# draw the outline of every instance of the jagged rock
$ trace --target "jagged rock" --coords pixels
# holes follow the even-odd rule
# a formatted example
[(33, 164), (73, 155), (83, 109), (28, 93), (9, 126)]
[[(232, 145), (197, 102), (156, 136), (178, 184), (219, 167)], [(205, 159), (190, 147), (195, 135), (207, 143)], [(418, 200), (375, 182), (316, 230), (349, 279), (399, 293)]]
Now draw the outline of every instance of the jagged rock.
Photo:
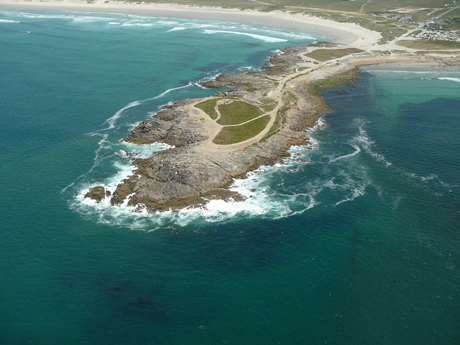
[(89, 190), (89, 191), (86, 195), (85, 193), (85, 198), (89, 198), (94, 200), (97, 202), (99, 202), (107, 196), (110, 196), (110, 192), (108, 190), (106, 194), (106, 192), (104, 187), (100, 186), (97, 186), (93, 188)]
[(227, 91), (225, 95), (229, 95), (238, 96), (238, 94), (243, 94), (240, 92), (254, 92), (256, 91), (265, 92), (269, 90), (273, 87), (274, 83), (263, 74), (258, 72), (248, 72), (243, 74), (224, 74), (218, 75), (215, 79), (201, 83), (201, 85), (207, 88), (238, 87), (244, 89), (242, 90)]
[(150, 144), (156, 142), (162, 142), (176, 146), (183, 146), (187, 145), (208, 139), (208, 138), (201, 123), (191, 118), (187, 105), (193, 102), (192, 100), (177, 101), (172, 105), (164, 106), (161, 111), (154, 116), (154, 120), (147, 119), (142, 122), (131, 131), (132, 134), (122, 139), (124, 141), (136, 144)]

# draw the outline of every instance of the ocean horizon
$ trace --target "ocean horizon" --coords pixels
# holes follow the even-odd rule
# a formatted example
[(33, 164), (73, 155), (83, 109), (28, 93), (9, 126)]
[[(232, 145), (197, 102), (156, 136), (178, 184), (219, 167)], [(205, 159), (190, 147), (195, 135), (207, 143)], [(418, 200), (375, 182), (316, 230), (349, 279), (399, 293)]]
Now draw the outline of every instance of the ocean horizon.
[(1, 202), (0, 225), (0, 344), (272, 344), (456, 344), (460, 338), (460, 178), (460, 71), (395, 71), (366, 68), (355, 83), (324, 92), (325, 102), (335, 110), (322, 116), (306, 133), (310, 144), (292, 147), (283, 164), (264, 166), (233, 182), (231, 189), (247, 197), (244, 201), (212, 201), (204, 207), (149, 214), (127, 206), (113, 207), (106, 203), (97, 204), (82, 197), (90, 187), (102, 184), (112, 189), (132, 172), (129, 156), (148, 157), (169, 147), (161, 143), (139, 146), (120, 142), (135, 125), (178, 99), (207, 97), (218, 91), (202, 88), (198, 83), (222, 73), (242, 73), (248, 70), (260, 70), (280, 48), (307, 44), (329, 38), (260, 26), (214, 21), (146, 17), (116, 14), (0, 10), (0, 40)]

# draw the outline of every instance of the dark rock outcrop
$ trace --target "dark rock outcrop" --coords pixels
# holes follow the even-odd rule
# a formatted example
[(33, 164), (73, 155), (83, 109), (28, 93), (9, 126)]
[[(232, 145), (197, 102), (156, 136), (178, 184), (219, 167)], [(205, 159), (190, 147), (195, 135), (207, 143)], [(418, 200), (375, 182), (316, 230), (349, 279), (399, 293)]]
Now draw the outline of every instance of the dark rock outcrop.
[(143, 121), (132, 130), (130, 135), (124, 138), (123, 141), (138, 144), (150, 144), (156, 142), (162, 142), (176, 146), (184, 146), (208, 139), (203, 126), (200, 122), (190, 118), (190, 113), (186, 110), (186, 106), (193, 102), (191, 100), (177, 102), (172, 105), (165, 106), (155, 115), (153, 120), (148, 119)]

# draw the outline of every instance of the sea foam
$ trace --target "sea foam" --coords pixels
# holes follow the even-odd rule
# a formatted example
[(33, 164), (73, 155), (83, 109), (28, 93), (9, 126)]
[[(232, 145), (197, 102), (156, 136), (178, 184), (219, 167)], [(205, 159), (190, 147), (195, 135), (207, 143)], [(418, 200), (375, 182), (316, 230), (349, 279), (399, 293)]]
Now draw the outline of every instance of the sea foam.
[(437, 79), (442, 80), (447, 80), (449, 81), (460, 82), (460, 78), (446, 77), (441, 77)]
[(0, 19), (0, 23), (20, 23), (20, 21), (10, 20), (4, 19)]
[(222, 30), (204, 30), (205, 35), (206, 34), (211, 34), (222, 33), (238, 35), (243, 35), (247, 36), (267, 42), (286, 42), (287, 40), (288, 39), (284, 39), (266, 36), (255, 34), (243, 32), (239, 32)]
[(171, 29), (166, 32), (180, 31), (185, 30), (188, 28), (182, 27), (175, 27)]

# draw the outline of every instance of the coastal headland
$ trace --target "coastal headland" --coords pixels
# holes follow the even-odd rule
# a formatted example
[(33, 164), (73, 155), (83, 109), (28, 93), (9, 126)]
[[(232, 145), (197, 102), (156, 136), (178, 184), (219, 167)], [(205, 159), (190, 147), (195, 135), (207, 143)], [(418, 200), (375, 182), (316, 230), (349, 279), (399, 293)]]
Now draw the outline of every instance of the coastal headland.
[(123, 141), (140, 145), (161, 142), (169, 144), (171, 148), (145, 159), (132, 157), (132, 164), (135, 168), (132, 175), (120, 182), (113, 194), (102, 185), (91, 188), (84, 196), (98, 202), (108, 198), (113, 206), (126, 205), (153, 212), (203, 205), (213, 199), (230, 199), (237, 200), (245, 198), (229, 189), (234, 179), (243, 177), (249, 172), (263, 165), (271, 165), (282, 162), (293, 145), (304, 145), (310, 142), (304, 131), (313, 126), (322, 115), (331, 110), (325, 103), (321, 95), (322, 90), (350, 83), (359, 78), (359, 66), (390, 63), (400, 69), (411, 68), (425, 69), (429, 68), (456, 69), (460, 66), (460, 51), (454, 49), (443, 51), (419, 51), (397, 45), (398, 39), (380, 45), (381, 34), (351, 23), (340, 23), (314, 17), (277, 11), (264, 12), (168, 5), (140, 5), (112, 2), (99, 2), (92, 4), (77, 2), (30, 2), (0, 1), (0, 8), (13, 8), (122, 13), (168, 17), (222, 20), (244, 22), (313, 33), (330, 37), (333, 42), (320, 42), (306, 46), (284, 49), (270, 58), (270, 64), (261, 72), (249, 72), (241, 74), (221, 75), (201, 85), (207, 88), (226, 89), (206, 98), (178, 100), (174, 104), (165, 106), (151, 118), (140, 122)]

